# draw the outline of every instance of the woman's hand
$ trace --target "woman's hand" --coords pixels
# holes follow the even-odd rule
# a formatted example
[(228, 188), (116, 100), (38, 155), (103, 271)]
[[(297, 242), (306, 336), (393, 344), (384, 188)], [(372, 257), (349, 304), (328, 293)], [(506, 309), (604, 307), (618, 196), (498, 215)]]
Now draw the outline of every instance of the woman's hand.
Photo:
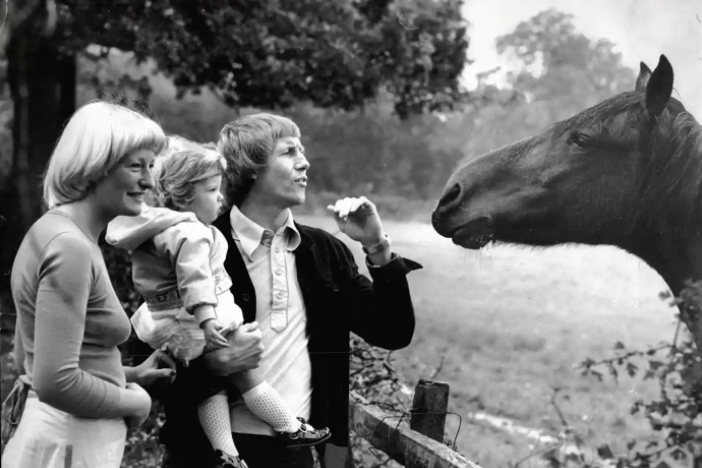
[(126, 389), (128, 392), (128, 397), (130, 401), (130, 405), (132, 410), (130, 415), (124, 418), (129, 428), (130, 427), (140, 427), (146, 420), (150, 413), (152, 401), (148, 393), (138, 384), (131, 382), (126, 385)]
[(161, 351), (157, 350), (143, 362), (134, 368), (134, 372), (132, 382), (144, 387), (150, 385), (157, 380), (163, 378), (169, 378), (173, 381), (176, 371), (176, 364), (168, 355)]

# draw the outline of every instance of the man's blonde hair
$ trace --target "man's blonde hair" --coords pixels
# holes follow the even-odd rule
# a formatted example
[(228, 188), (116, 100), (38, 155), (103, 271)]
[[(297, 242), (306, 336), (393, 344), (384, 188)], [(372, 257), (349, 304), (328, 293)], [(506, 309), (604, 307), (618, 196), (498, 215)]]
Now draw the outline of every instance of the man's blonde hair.
[(101, 181), (122, 158), (137, 150), (151, 150), (158, 155), (167, 144), (166, 134), (158, 124), (144, 115), (120, 105), (103, 102), (93, 102), (83, 106), (74, 113), (63, 130), (50, 159), (44, 178), (43, 190), (45, 203), (49, 209), (85, 198), (91, 186)]
[(177, 136), (170, 136), (169, 141), (169, 147), (162, 156), (158, 156), (156, 166), (154, 170), (154, 178), (156, 182), (156, 198), (160, 206), (178, 210), (192, 201), (195, 194), (195, 185), (200, 182), (210, 177), (218, 175), (225, 175), (227, 167), (227, 162), (217, 150), (188, 140)]
[(268, 158), (274, 150), (277, 140), (288, 137), (300, 138), (300, 131), (298, 127), (291, 119), (281, 116), (265, 113), (260, 113), (243, 116), (227, 124), (221, 131), (217, 147), (226, 160), (229, 166), (227, 173), (227, 201), (231, 204), (239, 206), (248, 195), (255, 181), (255, 177), (267, 168)]

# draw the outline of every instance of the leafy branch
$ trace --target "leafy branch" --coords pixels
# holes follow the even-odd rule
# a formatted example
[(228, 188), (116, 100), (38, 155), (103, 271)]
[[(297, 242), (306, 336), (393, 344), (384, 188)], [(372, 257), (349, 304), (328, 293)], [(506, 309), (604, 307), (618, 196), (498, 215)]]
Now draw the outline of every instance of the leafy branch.
[[(618, 375), (623, 371), (632, 378), (640, 377), (644, 380), (656, 379), (659, 387), (659, 399), (649, 402), (639, 399), (632, 405), (631, 414), (643, 413), (653, 429), (661, 434), (661, 440), (645, 444), (632, 440), (627, 445), (628, 455), (619, 458), (618, 466), (635, 468), (648, 466), (664, 451), (676, 447), (697, 452), (702, 438), (702, 359), (689, 333), (685, 333), (681, 327), (682, 320), (698, 319), (702, 306), (702, 282), (688, 282), (678, 298), (668, 293), (660, 293), (659, 298), (680, 309), (673, 340), (645, 350), (628, 350), (623, 343), (617, 342), (614, 347), (615, 357), (599, 360), (587, 359), (578, 366), (583, 375), (593, 376), (602, 382), (605, 371), (609, 373), (618, 385)], [(666, 350), (665, 356), (658, 355)]]

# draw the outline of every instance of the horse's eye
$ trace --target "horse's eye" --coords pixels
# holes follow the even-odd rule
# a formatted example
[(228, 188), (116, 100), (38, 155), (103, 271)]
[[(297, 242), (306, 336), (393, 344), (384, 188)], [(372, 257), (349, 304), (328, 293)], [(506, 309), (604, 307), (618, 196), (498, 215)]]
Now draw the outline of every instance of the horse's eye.
[(570, 138), (570, 142), (581, 148), (587, 148), (589, 145), (591, 140), (589, 136), (585, 134), (581, 133), (576, 133)]

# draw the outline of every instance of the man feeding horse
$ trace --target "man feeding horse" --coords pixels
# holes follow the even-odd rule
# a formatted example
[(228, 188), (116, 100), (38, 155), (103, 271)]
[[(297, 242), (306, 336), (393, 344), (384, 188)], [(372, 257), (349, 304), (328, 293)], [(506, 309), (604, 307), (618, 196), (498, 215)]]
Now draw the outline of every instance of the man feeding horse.
[[(570, 243), (617, 246), (640, 258), (660, 274), (675, 296), (679, 295), (687, 280), (702, 281), (702, 128), (678, 100), (671, 97), (673, 86), (673, 68), (662, 54), (653, 73), (642, 61), (634, 91), (619, 94), (568, 119), (549, 126), (539, 134), (484, 155), (464, 165), (452, 174), (431, 219), (435, 230), (464, 248), (479, 249), (491, 241), (542, 246)], [(698, 351), (702, 354), (702, 316), (684, 310), (681, 318), (693, 335)]]
[[(225, 236), (228, 247), (224, 267), (232, 280), (230, 290), (247, 323), (257, 322), (260, 327), (264, 349), (259, 366), (262, 376), (281, 396), (287, 407), (318, 428), (329, 427), (332, 435), (327, 443), (316, 446), (323, 460), (330, 461), (333, 453), (346, 452), (349, 435), (349, 339), (352, 331), (373, 346), (391, 350), (402, 349), (410, 344), (414, 333), (415, 317), (407, 276), (422, 266), (394, 252), (384, 231), (376, 206), (364, 197), (342, 199), (328, 208), (342, 233), (363, 247), (370, 278), (361, 274), (351, 251), (343, 241), (320, 229), (300, 224), (293, 218), (291, 209), (304, 203), (310, 164), (305, 155), (299, 127), (289, 118), (263, 113), (241, 117), (224, 126), (217, 147), (227, 162), (227, 197), (232, 206), (211, 223)], [(214, 452), (198, 421), (196, 410), (187, 395), (187, 385), (179, 386), (185, 370), (180, 365), (171, 397), (165, 406), (166, 420), (161, 439), (166, 446), (163, 468), (201, 468), (215, 465)], [(313, 468), (313, 454), (308, 446), (289, 448), (281, 444), (272, 427), (249, 410), (240, 396), (232, 393), (231, 424), (234, 445), (250, 468), (286, 467)], [(226, 361), (214, 352), (203, 355), (200, 371), (221, 375), (238, 372), (235, 353)], [(228, 349), (237, 346), (238, 339), (234, 336)]]

